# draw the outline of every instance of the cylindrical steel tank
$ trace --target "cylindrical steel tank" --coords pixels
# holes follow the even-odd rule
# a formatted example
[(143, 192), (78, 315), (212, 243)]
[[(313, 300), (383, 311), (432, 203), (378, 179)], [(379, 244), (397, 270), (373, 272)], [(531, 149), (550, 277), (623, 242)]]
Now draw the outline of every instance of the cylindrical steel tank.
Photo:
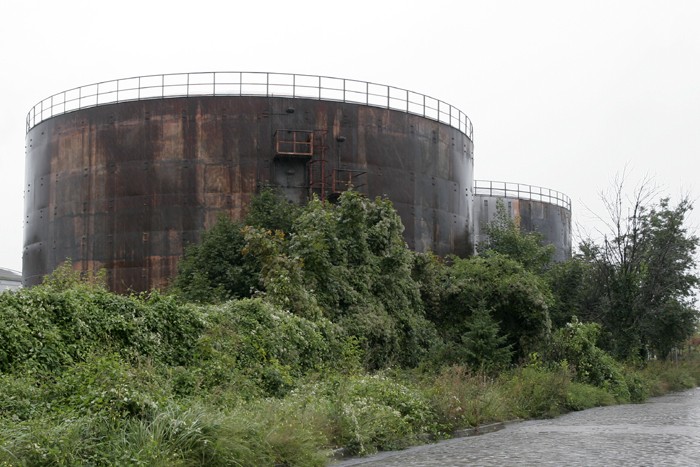
[(167, 286), (186, 245), (199, 241), (202, 232), (223, 212), (238, 220), (245, 214), (248, 202), (261, 186), (276, 186), (291, 200), (303, 202), (313, 193), (330, 200), (351, 186), (371, 197), (387, 195), (404, 221), (406, 242), (416, 250), (465, 255), (473, 250), (472, 225), (473, 144), (471, 123), (463, 113), (443, 102), (401, 89), (342, 79), (263, 73), (208, 73), (132, 78), (82, 87), (52, 96), (34, 107), (27, 118), (25, 209), (23, 269), (24, 285), (34, 285), (69, 257), (80, 270), (107, 269), (110, 288), (118, 292)]
[(475, 245), (488, 239), (485, 233), (485, 227), (496, 218), (498, 202), (501, 202), (511, 218), (516, 219), (523, 232), (535, 232), (541, 234), (543, 243), (555, 245), (554, 261), (561, 262), (571, 258), (572, 247), (571, 242), (571, 202), (569, 197), (560, 192), (546, 188), (517, 183), (476, 180), (474, 188), (474, 233)]

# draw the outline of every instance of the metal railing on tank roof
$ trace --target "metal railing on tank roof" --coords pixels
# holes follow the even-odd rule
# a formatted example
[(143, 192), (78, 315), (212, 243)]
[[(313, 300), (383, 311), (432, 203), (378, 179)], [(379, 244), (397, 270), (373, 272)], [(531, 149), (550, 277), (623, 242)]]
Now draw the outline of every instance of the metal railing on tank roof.
[(390, 109), (417, 115), (447, 124), (457, 129), (473, 140), (473, 125), (467, 116), (460, 110), (440, 100), (405, 89), (363, 81), (312, 75), (259, 72), (197, 72), (189, 73), (151, 75), (119, 79), (82, 86), (55, 94), (39, 102), (29, 111), (26, 121), (26, 131), (49, 118), (70, 112), (92, 107), (129, 101), (199, 96), (255, 96), (301, 98), (345, 102)]
[(525, 184), (495, 181), (481, 180), (474, 180), (474, 194), (477, 195), (497, 197), (504, 197), (527, 200), (532, 200), (545, 202), (566, 208), (567, 210), (571, 211), (571, 201), (568, 196), (558, 191), (547, 188)]

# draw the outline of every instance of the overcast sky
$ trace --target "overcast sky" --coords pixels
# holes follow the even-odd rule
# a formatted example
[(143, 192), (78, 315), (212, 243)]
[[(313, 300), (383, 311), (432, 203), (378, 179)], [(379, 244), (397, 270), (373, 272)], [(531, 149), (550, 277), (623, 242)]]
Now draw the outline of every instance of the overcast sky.
[[(2, 0), (0, 7), (0, 88), (3, 93), (0, 105), (0, 265), (21, 271), (25, 117), (31, 106), (51, 94), (85, 84), (130, 76), (195, 71), (267, 71), (323, 75), (369, 81), (408, 89), (446, 101), (466, 113), (474, 124), (475, 178), (528, 183), (558, 190), (572, 197), (574, 222), (592, 226), (588, 209), (602, 213), (598, 194), (627, 166), (630, 187), (648, 174), (675, 200), (684, 192), (699, 197), (698, 170), (700, 166), (700, 1), (496, 1), (306, 1), (154, 1)], [(700, 225), (700, 205), (691, 222)]]

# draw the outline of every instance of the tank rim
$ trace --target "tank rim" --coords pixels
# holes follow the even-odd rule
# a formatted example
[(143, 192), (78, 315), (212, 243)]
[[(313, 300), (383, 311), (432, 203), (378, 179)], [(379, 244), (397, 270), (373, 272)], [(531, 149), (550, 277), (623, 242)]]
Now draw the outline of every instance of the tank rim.
[(511, 182), (484, 180), (474, 180), (474, 196), (483, 196), (509, 198), (544, 202), (565, 208), (571, 212), (571, 201), (570, 197), (563, 193), (549, 188), (527, 184)]
[(195, 72), (147, 75), (122, 78), (84, 85), (54, 94), (40, 101), (30, 109), (26, 117), (26, 133), (40, 123), (51, 118), (83, 109), (125, 102), (173, 98), (232, 96), (253, 96), (310, 99), (357, 104), (405, 112), (447, 124), (463, 133), (473, 142), (473, 125), (468, 116), (457, 108), (441, 100), (405, 89), (366, 81), (317, 75), (270, 72), (227, 71), (223, 72)]

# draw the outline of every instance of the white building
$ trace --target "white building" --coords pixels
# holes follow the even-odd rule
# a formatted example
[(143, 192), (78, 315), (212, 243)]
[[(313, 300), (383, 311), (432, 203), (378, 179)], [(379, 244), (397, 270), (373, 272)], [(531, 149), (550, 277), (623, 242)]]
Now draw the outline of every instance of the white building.
[(16, 290), (20, 288), (22, 283), (22, 276), (19, 272), (12, 270), (4, 268), (0, 268), (0, 292), (7, 290)]

